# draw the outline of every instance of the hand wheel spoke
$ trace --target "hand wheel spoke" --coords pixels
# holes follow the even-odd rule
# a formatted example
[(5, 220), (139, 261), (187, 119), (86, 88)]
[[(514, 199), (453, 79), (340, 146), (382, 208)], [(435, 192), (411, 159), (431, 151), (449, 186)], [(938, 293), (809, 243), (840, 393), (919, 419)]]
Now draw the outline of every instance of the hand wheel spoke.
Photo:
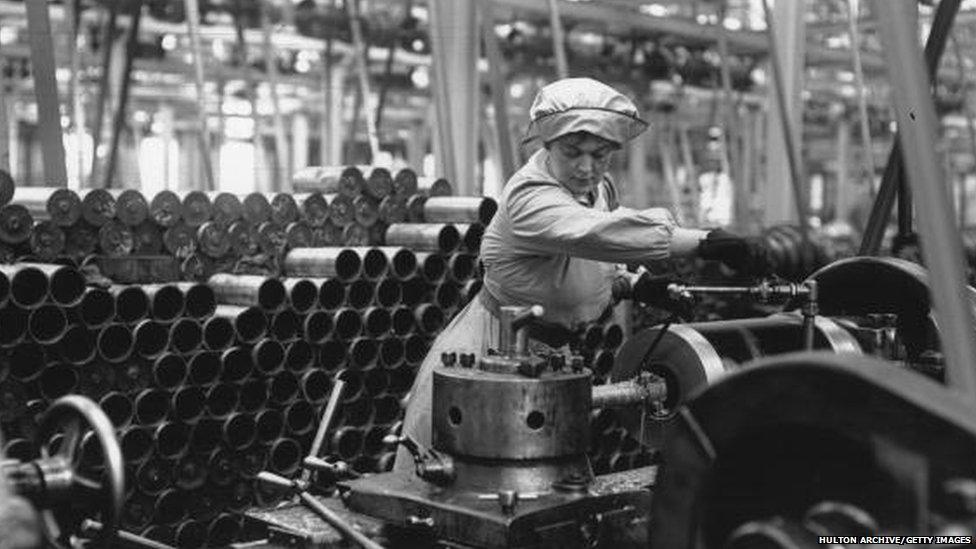
[(74, 466), (78, 464), (76, 462), (80, 457), (80, 453), (78, 450), (81, 439), (81, 420), (76, 417), (71, 417), (65, 424), (65, 429), (63, 433), (63, 438), (57, 453), (63, 457)]

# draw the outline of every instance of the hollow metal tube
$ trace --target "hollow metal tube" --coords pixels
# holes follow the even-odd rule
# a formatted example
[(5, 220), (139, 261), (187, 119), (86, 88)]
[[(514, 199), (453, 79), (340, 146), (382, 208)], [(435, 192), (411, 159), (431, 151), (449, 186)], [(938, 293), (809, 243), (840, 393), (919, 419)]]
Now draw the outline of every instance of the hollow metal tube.
[(49, 280), (47, 275), (39, 268), (22, 264), (0, 264), (0, 273), (4, 274), (9, 281), (9, 302), (23, 309), (32, 309), (41, 305), (47, 298), (49, 291)]
[(394, 368), (403, 361), (405, 353), (405, 347), (403, 341), (398, 337), (392, 336), (388, 336), (380, 339), (378, 359), (379, 364), (388, 369)]
[(298, 400), (285, 407), (284, 415), (286, 431), (295, 436), (300, 437), (310, 433), (315, 426), (316, 416), (315, 407), (303, 400)]
[(135, 412), (134, 418), (137, 424), (145, 426), (155, 425), (163, 420), (169, 413), (171, 405), (171, 394), (166, 391), (155, 389), (147, 389), (140, 392), (134, 398)]
[(108, 416), (113, 426), (117, 429), (122, 429), (128, 426), (131, 422), (134, 412), (134, 405), (131, 399), (121, 392), (109, 392), (100, 399), (98, 403), (103, 412)]
[(454, 309), (460, 304), (461, 297), (458, 285), (453, 282), (446, 281), (437, 285), (434, 290), (434, 301), (445, 313)]
[(359, 337), (352, 340), (349, 351), (350, 363), (358, 368), (364, 369), (374, 364), (378, 354), (378, 345), (375, 339), (363, 337)]
[(289, 476), (295, 473), (301, 465), (302, 459), (302, 449), (300, 444), (295, 440), (291, 438), (283, 438), (274, 442), (269, 449), (268, 464), (271, 471), (283, 475)]
[(206, 402), (206, 394), (201, 387), (195, 386), (187, 386), (177, 389), (172, 393), (170, 407), (170, 415), (173, 420), (184, 422), (191, 422), (200, 419), (204, 414)]
[(137, 426), (131, 426), (120, 431), (119, 436), (120, 444), (124, 459), (127, 464), (138, 464), (143, 462), (148, 459), (152, 452), (153, 444), (153, 440), (150, 430)]
[(172, 353), (165, 353), (155, 359), (152, 369), (152, 375), (155, 385), (162, 389), (172, 390), (178, 387), (186, 380), (188, 371), (186, 361), (182, 356)]
[(428, 349), (428, 339), (418, 334), (413, 334), (406, 337), (404, 341), (405, 347), (405, 359), (408, 364), (414, 365), (422, 362)]
[(381, 307), (390, 308), (397, 306), (401, 301), (403, 289), (403, 285), (398, 279), (392, 278), (384, 278), (377, 283), (375, 289), (374, 302)]
[(189, 425), (185, 423), (175, 422), (166, 422), (156, 427), (154, 435), (156, 452), (161, 458), (168, 459), (176, 459), (182, 457), (188, 449), (191, 429)]
[(378, 208), (379, 218), (382, 223), (389, 224), (406, 222), (408, 219), (408, 212), (407, 201), (404, 196), (391, 195), (384, 198), (380, 201)]
[(446, 273), (449, 280), (458, 284), (463, 284), (473, 277), (475, 273), (477, 265), (477, 259), (475, 255), (464, 253), (456, 253), (451, 255), (448, 261), (448, 268)]
[(283, 405), (289, 404), (297, 398), (300, 390), (299, 381), (295, 374), (286, 370), (276, 372), (270, 381), (268, 390), (269, 400), (272, 404)]
[(189, 356), (187, 360), (188, 377), (187, 378), (190, 383), (197, 385), (205, 385), (213, 383), (221, 377), (222, 371), (222, 358), (220, 353), (216, 351), (199, 351)]
[(360, 256), (361, 263), (362, 267), (361, 276), (368, 280), (376, 280), (386, 275), (390, 267), (388, 254), (382, 249), (377, 247), (352, 247), (351, 249)]
[(383, 307), (372, 306), (362, 312), (364, 332), (369, 338), (378, 338), (385, 334), (391, 329), (392, 323), (392, 316), (389, 310)]
[(113, 323), (106, 326), (99, 331), (96, 342), (96, 347), (99, 355), (105, 360), (111, 363), (118, 363), (128, 359), (134, 348), (134, 340), (132, 332), (128, 327), (122, 324)]
[(213, 206), (211, 219), (216, 223), (224, 227), (228, 227), (233, 223), (240, 220), (243, 215), (243, 205), (240, 199), (236, 195), (226, 192), (206, 192), (207, 195), (210, 199)]
[(8, 352), (1, 355), (6, 364), (0, 363), (0, 371), (12, 378), (24, 382), (35, 380), (47, 364), (47, 358), (44, 345), (31, 342), (23, 342), (12, 347)]
[(418, 276), (403, 282), (402, 287), (401, 300), (402, 304), (409, 307), (413, 307), (422, 303), (432, 301), (433, 298), (430, 286), (422, 277)]
[(372, 397), (367, 393), (364, 380), (362, 396), (354, 400), (345, 403), (342, 409), (342, 419), (341, 424), (359, 427), (363, 427), (371, 421), (373, 413)]
[(283, 307), (287, 296), (285, 288), (280, 280), (263, 276), (250, 275), (213, 274), (209, 279), (208, 283), (214, 290), (218, 303), (242, 306), (256, 306), (268, 311), (277, 311)]
[(341, 306), (345, 298), (345, 287), (342, 281), (336, 279), (318, 278), (308, 279), (318, 285), (319, 290), (318, 299), (318, 306), (325, 310), (330, 311), (337, 309)]
[(302, 325), (300, 316), (294, 311), (290, 309), (286, 309), (272, 315), (269, 328), (269, 335), (280, 342), (287, 342), (297, 337), (301, 330)]
[(256, 370), (266, 375), (272, 375), (280, 371), (284, 365), (285, 352), (284, 348), (280, 342), (269, 338), (265, 338), (256, 343), (252, 350), (252, 358)]
[(56, 264), (23, 262), (14, 265), (15, 268), (33, 268), (41, 271), (47, 278), (47, 292), (52, 302), (63, 307), (72, 307), (79, 303), (84, 293), (86, 286), (86, 280), (79, 270), (73, 267)]
[(334, 335), (341, 339), (351, 339), (360, 333), (362, 329), (362, 320), (360, 315), (355, 309), (347, 308), (342, 308), (335, 312), (333, 317), (334, 331)]
[(146, 317), (149, 313), (150, 304), (149, 299), (145, 291), (140, 286), (134, 285), (113, 285), (109, 290), (115, 298), (116, 302), (116, 316), (119, 321), (125, 323), (131, 323)]
[(386, 230), (385, 242), (386, 246), (402, 246), (417, 251), (437, 252), (448, 254), (454, 251), (460, 245), (460, 234), (454, 226), (449, 224), (424, 223), (391, 224)]
[(94, 329), (100, 328), (109, 323), (116, 315), (116, 300), (112, 293), (102, 288), (96, 287), (87, 287), (81, 299), (77, 305), (68, 309), (68, 314), (71, 319), (81, 323), (86, 327)]
[[(353, 211), (355, 224), (363, 228), (367, 229), (373, 226), (378, 222), (380, 217), (379, 210), (379, 206), (376, 200), (370, 197), (364, 195), (353, 198)], [(352, 243), (348, 242), (346, 243), (352, 245)]]
[(414, 310), (414, 313), (417, 327), (422, 333), (430, 335), (434, 334), (440, 330), (443, 326), (445, 321), (443, 309), (437, 305), (428, 303), (417, 306)]
[(34, 219), (28, 210), (23, 206), (15, 204), (9, 204), (4, 206), (0, 206), (0, 243), (12, 246), (19, 246), (29, 241), (34, 223)]
[(226, 350), (221, 353), (221, 362), (222, 380), (228, 382), (237, 382), (242, 381), (250, 375), (254, 368), (253, 358), (249, 348), (242, 347), (233, 347)]
[[(84, 326), (78, 325), (71, 325), (57, 344), (58, 354), (70, 364), (83, 364), (95, 358), (95, 333)], [(4, 310), (0, 308), (0, 347), (4, 346), (4, 334), (6, 330)], [(26, 326), (26, 322), (21, 321), (19, 326)]]
[(170, 348), (176, 352), (183, 354), (188, 354), (198, 349), (201, 345), (203, 341), (203, 330), (199, 322), (193, 319), (184, 317), (177, 320), (170, 326)]
[(284, 432), (285, 426), (285, 421), (283, 413), (276, 409), (265, 409), (255, 415), (256, 427), (256, 439), (259, 444), (270, 444), (279, 439)]
[(213, 313), (214, 317), (220, 317), (231, 321), (238, 341), (244, 344), (254, 343), (264, 337), (267, 333), (268, 323), (267, 317), (259, 307), (246, 307), (230, 305), (218, 305)]
[(231, 450), (242, 450), (248, 447), (254, 442), (256, 435), (256, 426), (254, 416), (250, 414), (236, 413), (227, 418), (223, 423), (223, 440)]
[(299, 278), (283, 278), (282, 282), (288, 294), (288, 300), (291, 307), (295, 312), (302, 313), (306, 313), (318, 304), (319, 294), (319, 286), (309, 279)]
[(416, 322), (412, 308), (401, 306), (392, 311), (391, 326), (393, 333), (398, 336), (406, 336), (413, 332)]
[(374, 302), (376, 287), (374, 283), (367, 280), (359, 279), (348, 284), (346, 288), (346, 295), (345, 304), (349, 307), (355, 309), (364, 309)]
[(154, 496), (158, 495), (164, 492), (171, 484), (173, 476), (173, 462), (153, 457), (143, 463), (137, 468), (135, 478), (138, 491), (144, 494)]
[(37, 308), (30, 311), (28, 318), (28, 333), (35, 342), (42, 344), (52, 344), (61, 339), (68, 327), (67, 319), (62, 308), (51, 304), (44, 304)]
[(286, 254), (284, 262), (284, 270), (287, 276), (298, 277), (336, 278), (346, 282), (353, 280), (362, 272), (362, 260), (357, 252), (349, 248), (329, 247), (323, 248), (296, 248), (291, 250)]
[(318, 355), (318, 367), (329, 372), (336, 370), (345, 363), (348, 351), (348, 344), (342, 340), (332, 339), (328, 339), (319, 346)]
[(361, 429), (347, 426), (337, 429), (332, 437), (330, 447), (338, 456), (344, 460), (350, 460), (354, 458), (362, 451), (363, 441), (363, 434)]
[(333, 330), (333, 323), (332, 316), (329, 312), (317, 310), (318, 311), (312, 311), (302, 320), (302, 334), (304, 340), (313, 345), (317, 345), (323, 343), (331, 334)]
[(212, 218), (213, 210), (213, 205), (207, 194), (201, 191), (177, 191), (177, 195), (182, 198), (182, 205), (183, 221), (190, 227), (195, 228), (200, 226)]
[(217, 316), (212, 316), (203, 321), (203, 343), (206, 348), (213, 351), (222, 351), (230, 347), (234, 342), (236, 338), (236, 331), (233, 322), (225, 317)]
[(363, 381), (366, 394), (371, 397), (375, 397), (386, 391), (389, 387), (390, 381), (389, 373), (385, 369), (377, 368), (372, 368), (364, 372)]
[(285, 354), (284, 365), (287, 370), (299, 374), (312, 367), (315, 361), (315, 353), (312, 344), (303, 339), (297, 339), (287, 344), (285, 348)]
[(402, 412), (399, 399), (390, 395), (381, 395), (373, 398), (373, 419), (375, 423), (387, 424), (391, 423), (397, 419)]
[(174, 468), (175, 485), (180, 489), (189, 491), (197, 489), (201, 487), (205, 484), (207, 476), (207, 469), (204, 456), (192, 454), (188, 452), (179, 458)]
[(239, 409), (243, 412), (254, 412), (260, 410), (267, 404), (268, 398), (268, 384), (263, 380), (251, 380), (240, 384), (239, 401)]
[(497, 202), (489, 197), (430, 196), (426, 201), (424, 207), (424, 218), (427, 223), (479, 223), (486, 226), (497, 211)]
[(236, 410), (239, 400), (239, 389), (235, 384), (229, 383), (216, 383), (209, 388), (206, 392), (206, 410), (209, 417), (218, 418), (222, 418), (228, 416)]
[(216, 305), (216, 297), (214, 291), (209, 285), (195, 282), (178, 282), (174, 284), (183, 292), (184, 310), (184, 314), (196, 319), (201, 319), (209, 316), (214, 313)]
[(144, 358), (153, 359), (163, 354), (170, 345), (170, 331), (161, 323), (154, 320), (147, 319), (138, 322), (133, 328), (134, 348), (135, 353)]

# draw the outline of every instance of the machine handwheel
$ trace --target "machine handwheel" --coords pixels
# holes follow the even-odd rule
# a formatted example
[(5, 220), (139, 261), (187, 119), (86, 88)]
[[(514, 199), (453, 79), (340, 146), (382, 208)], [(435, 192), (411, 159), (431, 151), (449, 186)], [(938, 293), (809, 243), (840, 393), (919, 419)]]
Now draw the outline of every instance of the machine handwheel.
[[(70, 534), (78, 531), (79, 518), (71, 512), (74, 503), (92, 498), (99, 503), (98, 509), (103, 527), (93, 540), (96, 547), (108, 546), (108, 541), (115, 537), (124, 502), (124, 465), (120, 447), (114, 435), (112, 423), (94, 401), (77, 395), (69, 395), (56, 400), (42, 417), (37, 433), (37, 441), (47, 441), (58, 432), (63, 434), (57, 450), (52, 454), (47, 444), (41, 443), (41, 459), (35, 462), (45, 477), (48, 506), (41, 514), (48, 542), (57, 547), (67, 547)], [(101, 470), (100, 479), (82, 466), (82, 441), (89, 430), (96, 439), (101, 453)]]

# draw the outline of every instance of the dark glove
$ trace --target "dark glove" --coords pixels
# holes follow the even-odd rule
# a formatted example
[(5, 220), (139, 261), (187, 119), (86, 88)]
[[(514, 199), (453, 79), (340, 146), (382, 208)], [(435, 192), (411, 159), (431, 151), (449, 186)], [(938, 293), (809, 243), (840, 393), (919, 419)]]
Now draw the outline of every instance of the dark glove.
[(691, 317), (692, 303), (685, 299), (673, 297), (668, 291), (668, 286), (677, 281), (673, 278), (666, 276), (656, 276), (646, 273), (641, 275), (633, 285), (631, 296), (634, 301), (642, 303), (666, 310), (686, 319)]
[(771, 263), (767, 246), (762, 239), (753, 237), (746, 238), (738, 236), (722, 229), (716, 229), (709, 232), (704, 240), (699, 243), (698, 254), (702, 259), (719, 261), (740, 274), (750, 276), (761, 276), (769, 274), (771, 267)]

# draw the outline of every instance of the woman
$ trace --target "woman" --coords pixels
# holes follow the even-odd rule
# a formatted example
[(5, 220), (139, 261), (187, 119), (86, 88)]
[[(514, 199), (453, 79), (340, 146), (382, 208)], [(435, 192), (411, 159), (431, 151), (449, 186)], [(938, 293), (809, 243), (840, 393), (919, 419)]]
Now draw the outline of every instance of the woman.
[[(481, 247), (481, 259), (485, 267), (484, 288), (437, 338), (420, 369), (409, 397), (402, 432), (429, 448), (432, 375), (444, 352), (474, 353), (478, 356), (499, 345), (498, 307), (512, 305), (543, 305), (545, 312), (541, 322), (531, 325), (529, 344), (534, 352), (565, 346), (566, 335), (577, 326), (600, 319), (611, 309), (614, 285), (632, 287), (632, 298), (649, 303), (667, 304), (666, 281), (626, 272), (619, 264), (652, 264), (674, 256), (698, 256), (722, 261), (741, 271), (761, 266), (765, 251), (758, 241), (742, 239), (719, 229), (710, 232), (677, 227), (668, 210), (656, 208), (635, 210), (618, 206), (615, 186), (606, 174), (613, 152), (645, 130), (648, 124), (639, 118), (634, 102), (610, 87), (591, 79), (575, 78), (557, 81), (540, 90), (530, 110), (529, 140), (539, 139), (544, 144), (507, 183), (500, 198), (498, 211), (486, 230)], [(395, 464), (398, 470), (414, 466), (408, 454), (402, 449)]]

